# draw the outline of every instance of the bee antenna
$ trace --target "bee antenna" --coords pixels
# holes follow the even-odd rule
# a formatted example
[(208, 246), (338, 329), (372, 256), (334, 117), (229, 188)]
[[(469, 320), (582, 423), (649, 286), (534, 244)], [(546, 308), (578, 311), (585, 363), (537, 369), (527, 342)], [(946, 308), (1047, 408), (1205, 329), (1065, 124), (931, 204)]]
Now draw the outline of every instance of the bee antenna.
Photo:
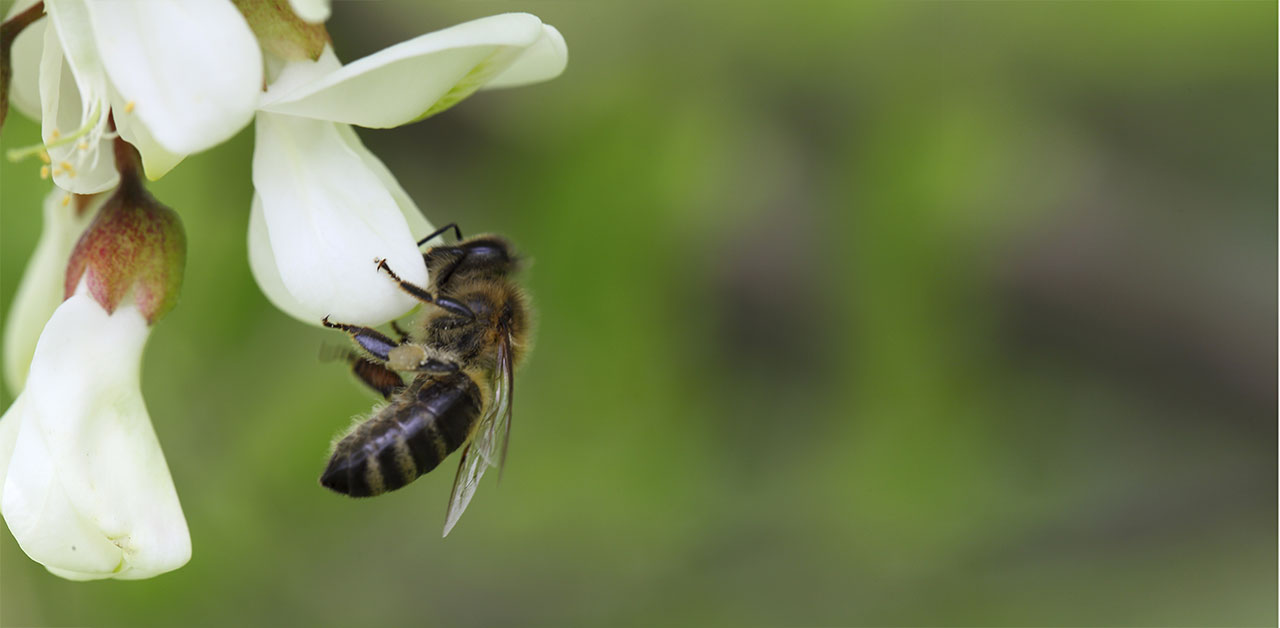
[(420, 247), (434, 238), (441, 235), (451, 229), (454, 230), (456, 240), (462, 240), (462, 235), (458, 226), (454, 223), (450, 223), (433, 232), (416, 243)]

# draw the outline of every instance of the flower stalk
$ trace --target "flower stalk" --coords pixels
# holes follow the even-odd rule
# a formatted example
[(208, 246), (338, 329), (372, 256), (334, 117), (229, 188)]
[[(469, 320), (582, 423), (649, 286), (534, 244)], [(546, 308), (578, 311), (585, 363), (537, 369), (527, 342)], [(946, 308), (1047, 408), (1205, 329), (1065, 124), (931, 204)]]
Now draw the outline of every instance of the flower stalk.
[(43, 16), (44, 12), (43, 2), (39, 2), (0, 24), (0, 129), (1, 131), (7, 116), (9, 100), (9, 88), (12, 77), (12, 69), (11, 54), (13, 43), (19, 33), (36, 20)]

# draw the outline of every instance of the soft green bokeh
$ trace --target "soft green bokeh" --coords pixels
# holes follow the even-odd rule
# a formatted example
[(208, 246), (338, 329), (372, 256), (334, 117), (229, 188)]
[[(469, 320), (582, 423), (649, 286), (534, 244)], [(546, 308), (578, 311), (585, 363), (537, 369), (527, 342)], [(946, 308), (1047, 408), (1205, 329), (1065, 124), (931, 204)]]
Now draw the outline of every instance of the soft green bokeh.
[[(190, 242), (183, 299), (155, 331), (144, 362), (143, 389), (192, 530), (193, 560), (179, 571), (145, 582), (68, 583), (50, 575), (0, 534), (0, 625), (176, 626), (285, 625), (1274, 625), (1277, 620), (1276, 351), (1276, 6), (1271, 3), (393, 3), (337, 2), (329, 30), (346, 61), (430, 29), (505, 10), (530, 10), (563, 31), (571, 52), (567, 74), (546, 85), (482, 94), (413, 127), (361, 133), (435, 223), (507, 234), (535, 260), (524, 279), (540, 311), (536, 350), (518, 380), (510, 464), (501, 487), (490, 477), (449, 539), (439, 537), (454, 466), (448, 464), (398, 493), (356, 503), (318, 487), (329, 439), (374, 402), (338, 365), (317, 360), (320, 346), (344, 338), (294, 321), (271, 307), (252, 282), (246, 258), (252, 133), (186, 161), (151, 189), (183, 216)], [(38, 162), (2, 165), (0, 298), (6, 310), (40, 227)], [(13, 113), (0, 148), (37, 142), (36, 125)]]

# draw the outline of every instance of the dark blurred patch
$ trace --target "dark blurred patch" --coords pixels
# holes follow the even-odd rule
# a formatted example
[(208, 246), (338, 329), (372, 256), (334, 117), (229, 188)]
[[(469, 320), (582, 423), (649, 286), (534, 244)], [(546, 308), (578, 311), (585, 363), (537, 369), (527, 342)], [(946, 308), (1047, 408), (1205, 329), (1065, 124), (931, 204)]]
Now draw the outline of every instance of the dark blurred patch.
[[(740, 173), (743, 179), (774, 177), (779, 179), (767, 198), (754, 199), (758, 206), (741, 208), (736, 220), (708, 238), (703, 274), (711, 310), (707, 330), (706, 355), (701, 356), (717, 408), (716, 419), (724, 455), (736, 466), (762, 473), (808, 450), (817, 434), (825, 429), (823, 410), (828, 402), (833, 366), (842, 360), (832, 337), (833, 301), (846, 286), (832, 284), (830, 270), (822, 265), (828, 254), (822, 250), (822, 210), (814, 200), (814, 167), (805, 158), (818, 152), (808, 145), (775, 147), (770, 161), (745, 161), (772, 173)], [(790, 143), (803, 138), (788, 128), (784, 136)]]
[[(1275, 268), (1261, 269), (1237, 249), (1240, 243), (1250, 239), (1248, 234), (1232, 234), (1228, 222), (1214, 219), (1196, 221), (1195, 225), (1176, 225), (1149, 215), (1145, 208), (1101, 203), (1061, 214), (1024, 238), (1008, 259), (1003, 287), (1011, 342), (1024, 353), (1052, 353), (1085, 372), (1083, 376), (1111, 379), (1120, 388), (1137, 387), (1150, 397), (1213, 408), (1220, 427), (1275, 437), (1276, 383)], [(1161, 207), (1160, 214), (1198, 209)], [(1178, 237), (1190, 226), (1197, 235), (1191, 239)]]

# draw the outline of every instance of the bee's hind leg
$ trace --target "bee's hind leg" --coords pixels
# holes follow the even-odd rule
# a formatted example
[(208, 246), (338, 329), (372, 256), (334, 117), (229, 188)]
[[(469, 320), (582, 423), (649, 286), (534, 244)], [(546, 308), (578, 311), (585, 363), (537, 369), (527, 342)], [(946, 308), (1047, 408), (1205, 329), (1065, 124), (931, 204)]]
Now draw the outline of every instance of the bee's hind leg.
[(357, 355), (353, 352), (351, 358), (351, 369), (358, 379), (388, 400), (395, 391), (404, 386), (404, 382), (399, 374), (383, 365)]

